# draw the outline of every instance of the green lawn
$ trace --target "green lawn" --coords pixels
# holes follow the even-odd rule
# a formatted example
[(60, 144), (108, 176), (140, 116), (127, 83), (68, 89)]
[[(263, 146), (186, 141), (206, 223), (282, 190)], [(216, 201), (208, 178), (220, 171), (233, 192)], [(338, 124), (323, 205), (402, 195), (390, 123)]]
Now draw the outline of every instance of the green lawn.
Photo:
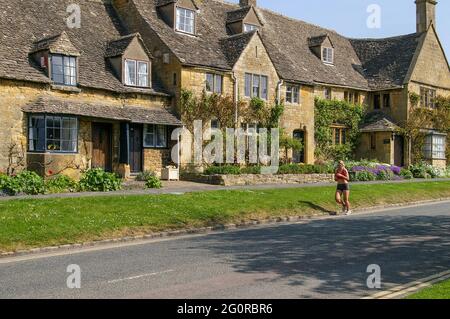
[(441, 283), (432, 286), (410, 296), (406, 298), (409, 299), (450, 299), (450, 280), (448, 280)]
[[(220, 223), (227, 223), (258, 218), (274, 217), (290, 215), (294, 216), (325, 212), (329, 210), (335, 211), (337, 207), (334, 201), (334, 187), (303, 188), (270, 190), (224, 191), (193, 193), (182, 195), (154, 195), (42, 199), (35, 199), (0, 201), (0, 251), (11, 251), (53, 245), (76, 243), (93, 240), (141, 234), (153, 231), (171, 230), (192, 227), (210, 226)], [(391, 203), (404, 203), (419, 200), (450, 197), (450, 181), (439, 182), (369, 185), (353, 185), (351, 199), (355, 208)]]

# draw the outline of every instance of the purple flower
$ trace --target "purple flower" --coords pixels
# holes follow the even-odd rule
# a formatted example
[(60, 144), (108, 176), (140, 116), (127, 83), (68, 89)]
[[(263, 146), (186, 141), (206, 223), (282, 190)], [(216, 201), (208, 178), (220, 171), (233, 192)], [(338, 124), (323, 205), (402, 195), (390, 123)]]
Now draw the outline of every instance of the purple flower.
[(396, 175), (400, 175), (401, 169), (401, 167), (396, 166), (392, 166), (391, 168), (392, 172)]

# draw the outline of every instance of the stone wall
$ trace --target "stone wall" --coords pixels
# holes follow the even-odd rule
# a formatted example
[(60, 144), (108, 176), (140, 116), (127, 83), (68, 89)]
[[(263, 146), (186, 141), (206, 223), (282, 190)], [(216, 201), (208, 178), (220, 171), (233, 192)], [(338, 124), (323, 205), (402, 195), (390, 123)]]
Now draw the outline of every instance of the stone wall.
[[(123, 95), (97, 90), (84, 89), (80, 92), (65, 92), (53, 89), (46, 85), (0, 79), (0, 127), (3, 127), (0, 131), (0, 172), (5, 173), (8, 168), (10, 160), (11, 147), (14, 146), (15, 154), (13, 161), (17, 161), (22, 157), (21, 164), (16, 170), (20, 171), (28, 166), (44, 175), (48, 175), (49, 171), (56, 173), (64, 169), (64, 173), (77, 179), (80, 169), (90, 168), (90, 163), (92, 147), (91, 128), (91, 122), (98, 120), (79, 117), (79, 123), (80, 127), (78, 139), (78, 154), (59, 154), (51, 153), (39, 154), (28, 152), (27, 130), (27, 118), (21, 110), (23, 106), (34, 101), (40, 96), (47, 96), (59, 99), (76, 99), (81, 102), (94, 103), (96, 102), (113, 106), (121, 107), (124, 103), (152, 108), (163, 108), (171, 101), (164, 97), (144, 95)], [(114, 170), (118, 169), (119, 151), (119, 123), (115, 121), (102, 121), (113, 124), (112, 158)]]
[(326, 183), (334, 183), (334, 174), (296, 174), (274, 175), (252, 174), (245, 174), (243, 175), (185, 175), (182, 179), (196, 182), (226, 186), (238, 186), (261, 185), (291, 184), (303, 184)]

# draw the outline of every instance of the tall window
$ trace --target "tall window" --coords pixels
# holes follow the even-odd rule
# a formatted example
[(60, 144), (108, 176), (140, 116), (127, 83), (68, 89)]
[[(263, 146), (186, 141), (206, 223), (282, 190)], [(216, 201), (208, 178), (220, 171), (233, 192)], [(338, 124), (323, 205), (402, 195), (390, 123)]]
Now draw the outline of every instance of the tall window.
[(349, 91), (345, 91), (344, 94), (344, 100), (348, 102), (348, 103), (355, 104), (359, 104), (359, 98), (360, 96), (358, 92)]
[(445, 155), (446, 147), (446, 135), (431, 134), (426, 137), (425, 142), (423, 148), (423, 153), (426, 159), (446, 159), (446, 153)]
[(298, 104), (299, 102), (299, 88), (298, 86), (288, 85), (286, 88), (286, 102), (289, 103)]
[(74, 57), (59, 55), (51, 55), (51, 77), (52, 81), (56, 84), (73, 86), (77, 85), (77, 73), (76, 58)]
[(324, 89), (324, 98), (328, 100), (331, 100), (332, 98), (332, 92), (331, 88), (327, 87), (325, 88)]
[(391, 107), (391, 103), (390, 94), (388, 93), (383, 95), (383, 105), (385, 108), (389, 108)]
[(166, 148), (167, 146), (167, 126), (163, 125), (145, 125), (144, 128), (144, 147), (159, 148)]
[(78, 128), (77, 118), (72, 117), (50, 116), (41, 115), (37, 116), (34, 115), (29, 117), (29, 128), (28, 133), (29, 149), (30, 151), (43, 152), (47, 151), (52, 152), (68, 152), (72, 153), (77, 152)]
[(436, 100), (435, 102), (436, 96), (436, 90), (423, 87), (420, 88), (421, 96), (421, 105), (422, 107), (431, 108), (435, 108), (436, 106)]
[(333, 48), (324, 47), (322, 50), (322, 58), (323, 62), (331, 64), (335, 63), (334, 62), (334, 52)]
[(223, 80), (223, 76), (218, 74), (208, 73), (206, 75), (206, 91), (211, 93), (222, 94)]
[(250, 24), (244, 24), (244, 32), (250, 32), (252, 31), (260, 29), (258, 27), (258, 26)]
[(380, 109), (381, 107), (381, 95), (379, 94), (375, 94), (374, 97), (374, 109)]
[(343, 127), (332, 127), (333, 133), (333, 141), (334, 145), (342, 145), (347, 143), (347, 128)]
[(177, 8), (176, 27), (177, 30), (180, 31), (192, 34), (194, 34), (195, 30), (195, 12), (191, 10), (183, 8)]
[(126, 59), (125, 62), (125, 84), (130, 86), (147, 87), (149, 86), (149, 66), (148, 62), (138, 61), (134, 60), (130, 60)]
[(268, 99), (268, 77), (266, 76), (246, 73), (245, 76), (245, 96), (253, 98), (254, 97), (258, 97), (263, 99), (266, 100)]

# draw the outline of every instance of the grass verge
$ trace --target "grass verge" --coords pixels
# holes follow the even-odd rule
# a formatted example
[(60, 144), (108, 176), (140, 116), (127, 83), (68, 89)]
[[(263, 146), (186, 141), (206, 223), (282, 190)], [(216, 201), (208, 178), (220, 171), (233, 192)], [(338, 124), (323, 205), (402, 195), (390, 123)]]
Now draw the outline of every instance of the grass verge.
[[(305, 188), (235, 191), (221, 191), (197, 193), (190, 193), (182, 195), (155, 195), (37, 199), (15, 200), (0, 202), (0, 251), (4, 252), (48, 246), (78, 243), (94, 240), (139, 235), (146, 233), (230, 223), (245, 220), (284, 216), (297, 216), (335, 211), (337, 207), (334, 201), (334, 187), (311, 187)], [(351, 198), (354, 208), (368, 207), (385, 204), (414, 202), (415, 201), (450, 197), (450, 181), (438, 182), (367, 185), (353, 185)]]
[(450, 280), (445, 281), (427, 288), (407, 297), (407, 299), (450, 299)]

